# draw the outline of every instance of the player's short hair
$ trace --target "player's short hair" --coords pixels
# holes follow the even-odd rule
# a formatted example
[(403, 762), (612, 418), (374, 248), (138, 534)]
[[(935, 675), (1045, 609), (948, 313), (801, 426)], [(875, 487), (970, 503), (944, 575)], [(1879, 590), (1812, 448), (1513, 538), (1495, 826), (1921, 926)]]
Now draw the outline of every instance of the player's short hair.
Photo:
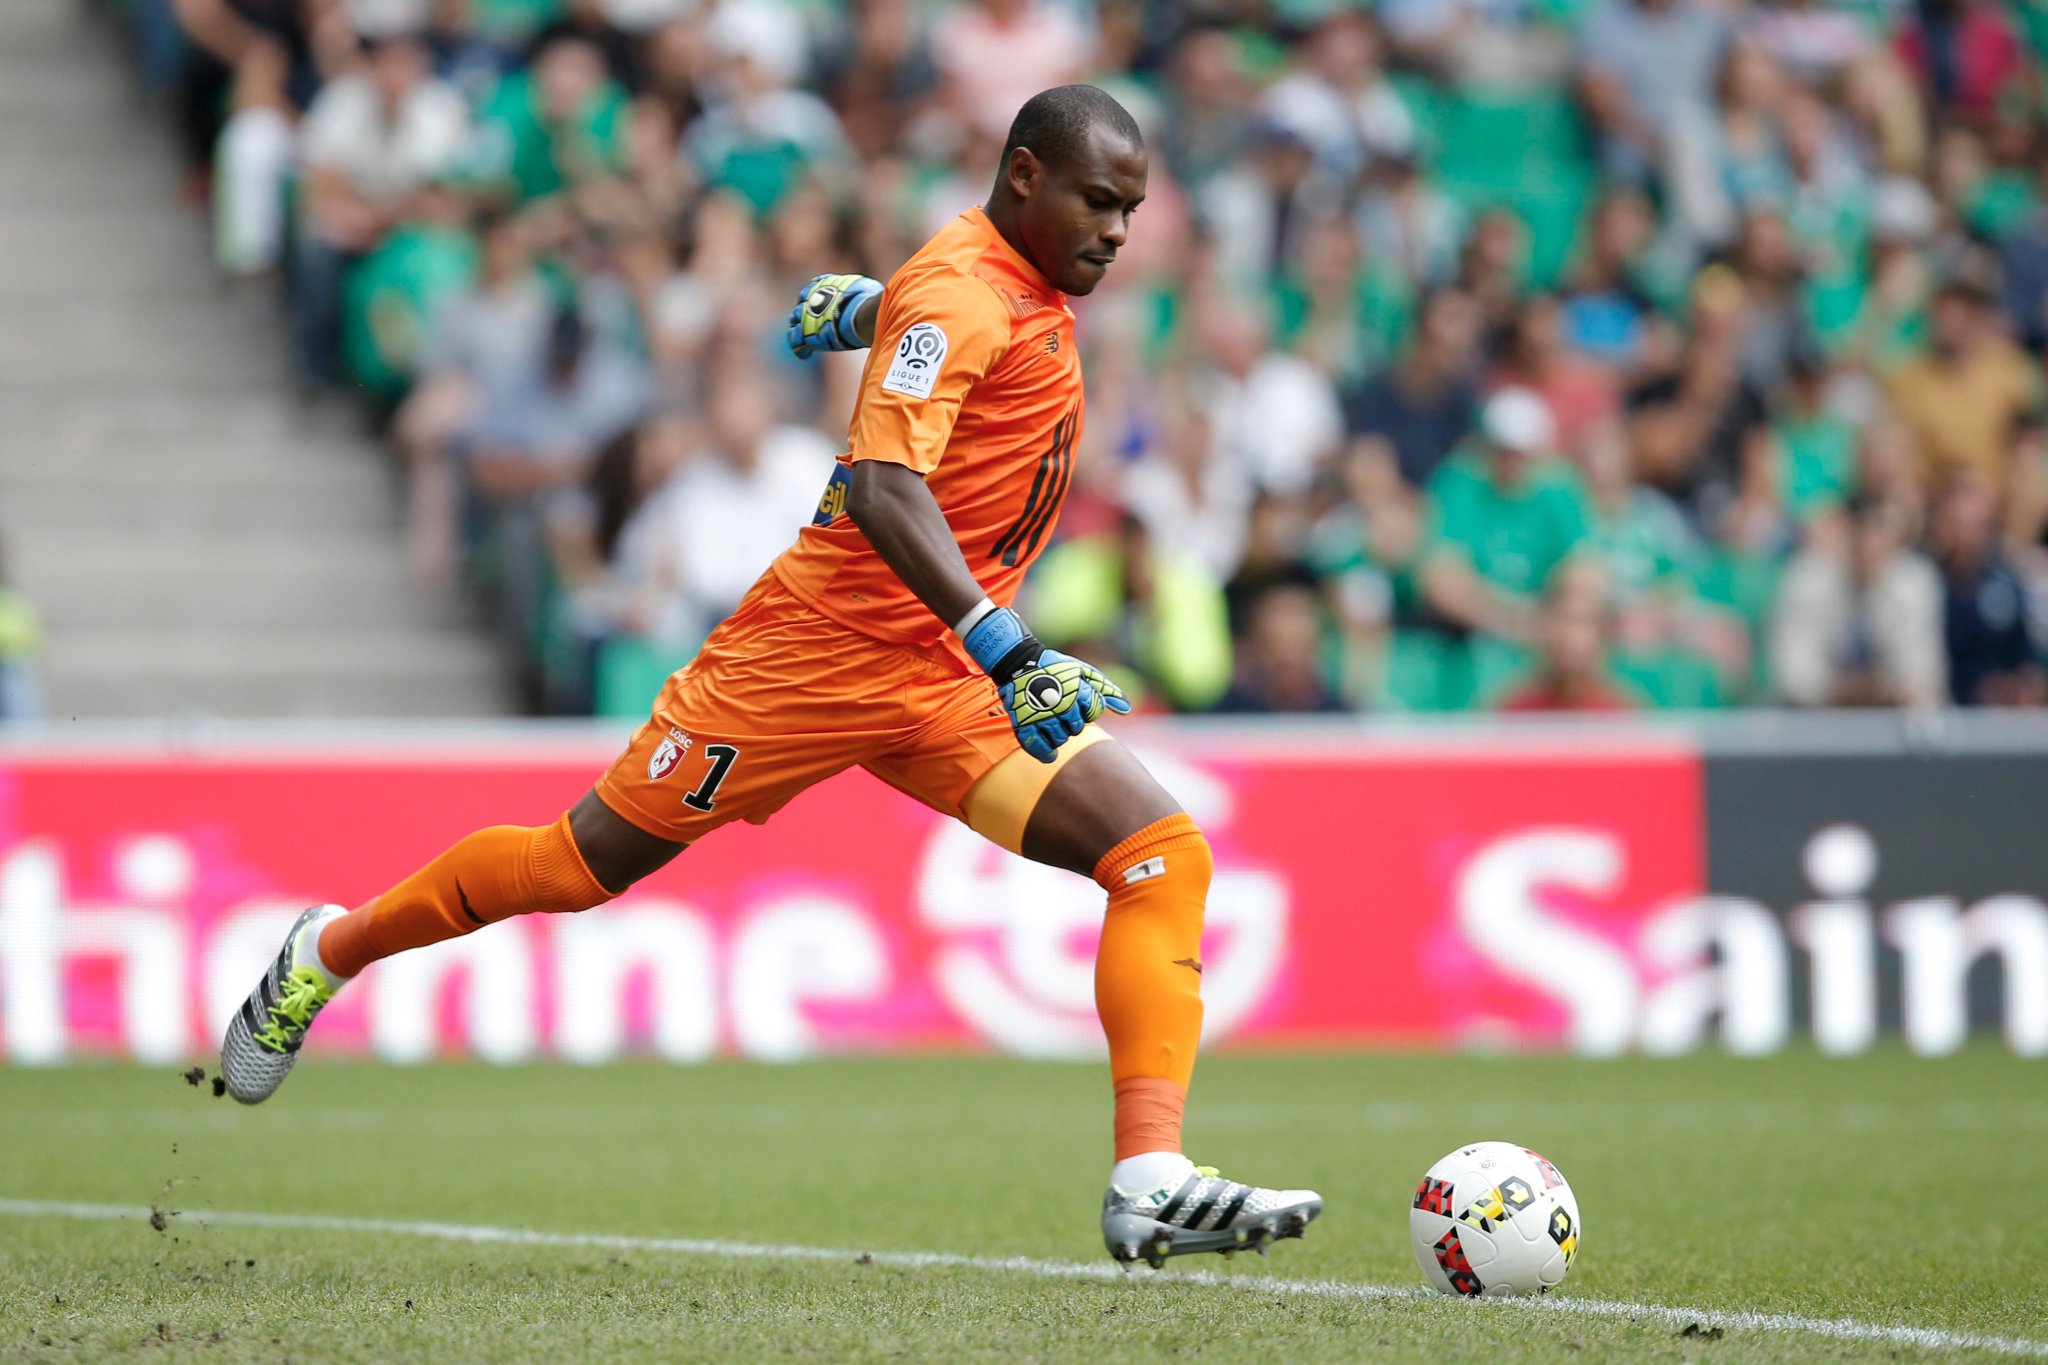
[(1091, 128), (1099, 124), (1108, 126), (1136, 146), (1143, 147), (1142, 134), (1135, 119), (1115, 98), (1096, 86), (1081, 84), (1052, 87), (1034, 96), (1020, 108), (1008, 132), (1001, 163), (1005, 168), (1017, 147), (1027, 148), (1043, 163), (1054, 164), (1080, 155)]

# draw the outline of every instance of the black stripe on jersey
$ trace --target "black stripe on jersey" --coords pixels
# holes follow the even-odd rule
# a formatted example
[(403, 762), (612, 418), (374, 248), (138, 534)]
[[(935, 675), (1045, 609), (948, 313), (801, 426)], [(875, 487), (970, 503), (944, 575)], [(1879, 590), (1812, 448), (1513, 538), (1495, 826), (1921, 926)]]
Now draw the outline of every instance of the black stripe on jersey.
[(1071, 475), (1072, 451), (1079, 424), (1079, 413), (1075, 410), (1055, 424), (1052, 447), (1042, 455), (1024, 510), (1017, 520), (992, 547), (990, 555), (1008, 566), (1014, 566), (1022, 556), (1033, 553), (1062, 502)]
[(1021, 556), (1027, 558), (1036, 553), (1041, 540), (1058, 514), (1071, 481), (1075, 440), (1079, 424), (1077, 414), (1070, 419), (1064, 442), (1058, 454), (1054, 485), (1042, 505), (1037, 519), (1021, 552)]
[(1037, 513), (1041, 496), (1044, 491), (1065, 438), (1066, 422), (1064, 418), (1055, 424), (1052, 447), (1041, 456), (1025, 506), (1017, 521), (1001, 536), (991, 549), (989, 556), (1000, 559), (1007, 565), (1014, 565), (1025, 528)]
[[(1016, 547), (1012, 543), (1038, 508), (1038, 493), (1044, 489), (1044, 479), (1051, 468), (1051, 453), (1038, 455), (1038, 471), (1030, 483), (1030, 495), (1024, 499), (1024, 512), (989, 549), (989, 559), (1000, 559), (1006, 563), (1016, 563)], [(1053, 450), (1059, 450), (1059, 441), (1066, 424), (1062, 419), (1053, 429)]]

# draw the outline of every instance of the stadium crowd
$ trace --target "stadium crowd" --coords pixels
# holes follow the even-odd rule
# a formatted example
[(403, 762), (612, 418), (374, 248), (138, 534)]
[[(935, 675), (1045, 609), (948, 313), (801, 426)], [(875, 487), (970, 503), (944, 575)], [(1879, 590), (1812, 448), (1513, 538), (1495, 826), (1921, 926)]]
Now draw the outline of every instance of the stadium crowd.
[(1090, 400), (1083, 452), (1057, 535), (1020, 604), (1043, 638), (1104, 664), (1159, 710), (1291, 712), (2039, 704), (2048, 699), (2048, 438), (2040, 358), (2048, 339), (2048, 168), (2042, 145), (2048, 6), (1980, 0), (1188, 0), (126, 0), (183, 35), (176, 80), (195, 197), (210, 204), (222, 270), (280, 281), (302, 385), (366, 393), (403, 461), (417, 574), (484, 585), (541, 709), (634, 715), (812, 512), (845, 425), (860, 358), (792, 359), (781, 326), (802, 282), (826, 269), (886, 276), (941, 222), (984, 197), (1011, 114), (1041, 87), (1088, 79), (1134, 111), (1153, 151), (1150, 193), (1108, 284), (1077, 304)]

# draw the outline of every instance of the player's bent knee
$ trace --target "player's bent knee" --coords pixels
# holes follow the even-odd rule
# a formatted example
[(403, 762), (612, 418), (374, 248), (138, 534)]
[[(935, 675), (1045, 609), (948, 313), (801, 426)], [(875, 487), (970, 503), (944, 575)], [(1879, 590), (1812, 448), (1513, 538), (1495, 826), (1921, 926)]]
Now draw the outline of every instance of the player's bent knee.
[(688, 846), (650, 834), (609, 808), (594, 790), (586, 792), (566, 816), (570, 852), (604, 893), (602, 900), (609, 900), (674, 859)]
[(1129, 750), (1117, 743), (1099, 743), (1080, 755), (1044, 789), (1026, 821), (1021, 851), (1033, 860), (1092, 876), (1105, 854), (1137, 833), (1181, 811), (1178, 804)]
[(1205, 896), (1214, 876), (1213, 852), (1205, 835), (1188, 814), (1176, 812), (1144, 827), (1104, 853), (1094, 868), (1095, 879), (1115, 896), (1119, 889), (1169, 875), (1180, 888)]

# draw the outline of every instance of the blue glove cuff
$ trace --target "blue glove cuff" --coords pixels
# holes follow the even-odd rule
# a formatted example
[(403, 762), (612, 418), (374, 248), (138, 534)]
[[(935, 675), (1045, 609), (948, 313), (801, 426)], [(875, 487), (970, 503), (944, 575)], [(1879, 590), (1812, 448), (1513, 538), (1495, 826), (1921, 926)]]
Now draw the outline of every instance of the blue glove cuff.
[(999, 682), (1006, 680), (1037, 657), (1041, 647), (1016, 612), (1007, 608), (998, 608), (988, 612), (962, 637), (965, 648), (973, 660)]

